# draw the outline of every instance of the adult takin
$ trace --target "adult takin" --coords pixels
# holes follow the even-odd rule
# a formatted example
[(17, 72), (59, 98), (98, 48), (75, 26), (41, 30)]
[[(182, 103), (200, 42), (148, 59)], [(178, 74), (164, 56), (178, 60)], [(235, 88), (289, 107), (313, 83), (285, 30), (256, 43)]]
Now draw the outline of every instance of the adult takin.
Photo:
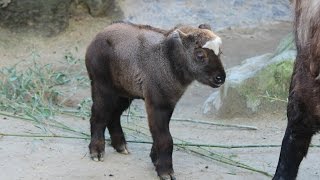
[(273, 179), (276, 180), (291, 180), (296, 179), (300, 163), (305, 155), (306, 157), (312, 136), (320, 130), (320, 0), (293, 0), (295, 8), (295, 29), (294, 27), (296, 44), (297, 50), (297, 54), (291, 81), (289, 92), (287, 111), (288, 122), (285, 134), (282, 143), (279, 161), (275, 175)]
[(165, 30), (145, 25), (139, 25), (122, 22), (112, 24), (96, 35), (87, 50), (85, 59), (88, 73), (91, 83), (93, 104), (91, 119), (91, 141), (89, 147), (91, 158), (96, 161), (103, 161), (105, 148), (105, 129), (108, 128), (112, 145), (118, 153), (128, 154), (125, 137), (121, 126), (120, 117), (123, 111), (128, 108), (133, 99), (144, 99), (148, 118), (149, 129), (152, 135), (153, 143), (150, 156), (160, 179), (175, 179), (172, 162), (173, 141), (169, 129), (169, 122), (175, 106), (189, 84), (195, 80), (212, 87), (217, 88), (224, 83), (226, 75), (220, 59), (222, 39), (215, 34), (207, 24), (202, 24), (197, 28), (189, 26), (178, 26), (170, 30)]

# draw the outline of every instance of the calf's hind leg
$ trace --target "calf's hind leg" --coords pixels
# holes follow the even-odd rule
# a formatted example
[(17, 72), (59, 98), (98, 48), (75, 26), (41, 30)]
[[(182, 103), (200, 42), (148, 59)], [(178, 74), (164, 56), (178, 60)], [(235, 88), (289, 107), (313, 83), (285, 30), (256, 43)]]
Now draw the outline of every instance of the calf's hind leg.
[(109, 133), (111, 137), (111, 142), (112, 146), (116, 149), (116, 151), (123, 154), (127, 154), (129, 153), (127, 149), (126, 144), (125, 138), (121, 125), (121, 120), (120, 122), (121, 116), (121, 115), (130, 105), (132, 101), (132, 99), (119, 97), (116, 102), (115, 104), (116, 106), (113, 112), (112, 113), (111, 121), (109, 123), (108, 121), (107, 127), (109, 131)]
[(90, 121), (91, 127), (91, 141), (89, 147), (91, 158), (95, 161), (104, 161), (105, 145), (105, 130), (107, 126), (109, 131), (111, 137), (112, 145), (118, 152), (127, 153), (125, 139), (120, 122), (120, 118), (121, 114), (130, 104), (131, 100), (124, 98), (119, 97), (113, 90), (107, 87), (100, 83), (96, 83), (92, 80), (92, 96), (93, 102), (92, 109), (92, 113)]
[(296, 177), (298, 172), (299, 166), (304, 156), (308, 155), (307, 154), (311, 139), (316, 130), (313, 119), (307, 114), (305, 105), (297, 99), (294, 99), (294, 97), (289, 97), (289, 101), (287, 113), (288, 119), (288, 123), (286, 131), (283, 139), (282, 144), (279, 161), (276, 172), (274, 176), (273, 180), (294, 180)]

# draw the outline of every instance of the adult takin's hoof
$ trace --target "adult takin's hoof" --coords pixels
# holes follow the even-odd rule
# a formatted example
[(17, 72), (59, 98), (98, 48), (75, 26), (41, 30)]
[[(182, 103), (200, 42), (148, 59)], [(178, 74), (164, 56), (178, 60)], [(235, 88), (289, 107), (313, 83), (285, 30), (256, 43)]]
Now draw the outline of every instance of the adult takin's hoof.
[(171, 174), (167, 174), (161, 175), (159, 176), (160, 180), (176, 180), (175, 175), (174, 177), (174, 173), (169, 173)]
[(156, 166), (156, 162), (158, 158), (157, 159), (157, 155), (154, 149), (152, 148), (149, 156), (150, 156), (151, 159), (153, 164), (155, 165), (153, 166)]

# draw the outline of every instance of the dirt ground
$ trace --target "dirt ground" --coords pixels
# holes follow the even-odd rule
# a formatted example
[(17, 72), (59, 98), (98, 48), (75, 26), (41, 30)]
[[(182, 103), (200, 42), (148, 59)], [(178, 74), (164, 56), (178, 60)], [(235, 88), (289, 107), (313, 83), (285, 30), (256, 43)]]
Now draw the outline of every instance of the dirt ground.
[[(106, 156), (104, 162), (93, 162), (88, 155), (88, 140), (78, 139), (14, 137), (0, 136), (0, 179), (6, 180), (17, 179), (92, 179), (96, 180), (101, 179), (157, 179), (156, 173), (149, 157), (150, 144), (127, 143), (131, 154), (122, 155), (115, 152), (111, 146), (106, 146)], [(195, 82), (187, 91), (177, 106), (173, 116), (178, 117), (201, 119), (213, 122), (248, 125), (257, 127), (259, 130), (245, 130), (184, 122), (172, 121), (171, 126), (172, 136), (194, 143), (232, 145), (280, 144), (282, 139), (286, 124), (285, 111), (281, 114), (268, 114), (250, 118), (219, 119), (214, 117), (205, 117), (201, 112), (201, 108), (205, 99), (215, 90)], [(80, 58), (84, 57), (85, 49), (94, 35), (110, 22), (103, 18), (78, 17), (72, 20), (70, 26), (67, 31), (56, 37), (50, 38), (45, 38), (27, 34), (15, 34), (0, 28), (0, 67), (11, 65), (30, 58), (32, 50), (38, 53), (43, 63), (53, 63), (59, 61), (67, 52), (71, 52)], [(243, 59), (273, 51), (281, 38), (291, 31), (291, 24), (285, 22), (276, 24), (265, 25), (254, 28), (231, 29), (219, 32), (223, 40), (223, 60), (227, 68), (239, 64)], [(216, 162), (180, 149), (176, 147), (173, 156), (176, 179), (199, 179), (203, 180), (214, 179), (270, 179), (270, 177), (254, 172)], [(232, 149), (210, 148), (211, 151), (219, 153), (256, 168), (273, 174), (277, 164), (280, 147), (254, 148)], [(40, 128), (29, 122), (5, 116), (0, 116), (0, 133), (21, 134), (67, 134), (63, 131), (47, 126)], [(298, 179), (306, 179), (311, 180), (320, 179), (320, 165), (316, 158), (320, 152), (320, 148), (310, 148), (308, 156), (302, 163)], [(56, 119), (80, 131), (89, 133), (89, 119), (81, 120), (76, 118), (59, 115)], [(129, 119), (123, 118), (123, 125), (130, 127), (137, 125), (147, 127), (146, 119)], [(144, 114), (143, 101), (135, 101), (134, 103), (140, 113)], [(89, 89), (74, 97), (74, 101), (81, 97), (91, 96)], [(312, 144), (320, 144), (319, 137), (315, 135)]]

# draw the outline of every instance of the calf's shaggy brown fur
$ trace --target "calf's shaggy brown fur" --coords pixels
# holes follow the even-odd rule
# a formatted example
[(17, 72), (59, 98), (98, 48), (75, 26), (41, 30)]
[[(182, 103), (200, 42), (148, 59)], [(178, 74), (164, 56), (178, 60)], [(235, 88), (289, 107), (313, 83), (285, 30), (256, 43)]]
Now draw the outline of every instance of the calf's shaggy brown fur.
[(312, 136), (319, 131), (320, 127), (320, 74), (319, 76), (320, 68), (320, 0), (294, 0), (295, 14), (295, 35), (297, 51), (297, 54), (289, 92), (287, 112), (288, 122), (285, 134), (283, 139), (280, 156), (274, 180), (292, 180), (296, 178), (300, 164), (304, 156), (306, 156)]
[(169, 122), (175, 106), (178, 101), (190, 83), (195, 80), (216, 88), (223, 84), (225, 79), (225, 72), (222, 64), (220, 60), (220, 48), (221, 40), (217, 35), (213, 33), (208, 25), (200, 25), (198, 29), (188, 26), (179, 26), (167, 31), (146, 25), (138, 25), (120, 22), (112, 24), (96, 35), (87, 50), (86, 57), (86, 65), (91, 82), (93, 103), (92, 110), (92, 115), (90, 120), (91, 126), (91, 141), (89, 147), (92, 159), (98, 161), (102, 161), (104, 157), (105, 143), (105, 129), (108, 128), (111, 137), (112, 145), (118, 152), (128, 154), (125, 138), (121, 125), (120, 118), (122, 112), (128, 108), (133, 99), (144, 99), (146, 107), (150, 131), (153, 139), (153, 144), (150, 155), (160, 179), (175, 179), (173, 170), (172, 161), (173, 141), (169, 129)]

